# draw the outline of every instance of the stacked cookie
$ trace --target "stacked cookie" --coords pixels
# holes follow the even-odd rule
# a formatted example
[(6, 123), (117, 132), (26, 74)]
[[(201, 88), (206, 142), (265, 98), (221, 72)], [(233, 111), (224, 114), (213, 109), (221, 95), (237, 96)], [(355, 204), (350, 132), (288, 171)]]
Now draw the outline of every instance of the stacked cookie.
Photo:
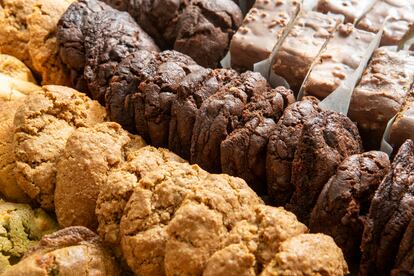
[[(138, 275), (191, 274), (226, 275), (230, 272), (268, 275), (277, 271), (281, 273), (295, 269), (342, 275), (348, 271), (341, 251), (327, 235), (309, 234), (306, 226), (299, 222), (293, 214), (282, 209), (264, 205), (262, 201), (243, 180), (226, 175), (216, 175), (208, 173), (196, 165), (191, 165), (169, 151), (146, 146), (142, 138), (130, 134), (115, 123), (103, 122), (106, 114), (96, 101), (92, 101), (77, 91), (59, 86), (44, 86), (40, 90), (28, 95), (16, 113), (14, 121), (14, 145), (17, 183), (33, 200), (48, 210), (55, 210), (60, 225), (67, 228), (43, 238), (38, 245), (27, 252), (22, 261), (7, 269), (5, 275), (29, 275), (37, 270), (58, 272), (65, 275), (76, 270), (81, 276), (91, 269), (110, 275), (118, 275), (119, 268), (111, 254), (93, 233), (84, 228), (69, 228), (75, 224), (97, 229), (104, 243), (119, 251), (119, 263), (125, 260), (131, 270)], [(297, 244), (304, 244), (328, 258), (320, 258), (306, 252), (306, 257), (295, 258)], [(41, 265), (37, 262), (39, 258), (46, 261)]]
[(238, 28), (242, 21), (242, 14), (238, 6), (231, 0), (192, 0), (188, 1), (182, 0), (177, 1), (167, 0), (158, 1), (142, 0), (137, 1), (121, 0), (105, 0), (105, 2), (120, 10), (128, 11), (136, 21), (156, 42), (163, 50), (172, 49), (183, 53), (189, 56), (199, 64), (206, 67), (212, 68), (216, 68), (221, 60), (227, 52), (229, 44), (234, 33)]

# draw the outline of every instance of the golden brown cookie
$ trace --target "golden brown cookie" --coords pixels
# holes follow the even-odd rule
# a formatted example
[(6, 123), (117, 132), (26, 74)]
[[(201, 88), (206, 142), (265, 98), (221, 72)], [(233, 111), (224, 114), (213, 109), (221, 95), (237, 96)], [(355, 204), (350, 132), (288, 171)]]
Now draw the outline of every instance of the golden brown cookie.
[(289, 239), (281, 244), (279, 251), (275, 256), (271, 263), (267, 266), (261, 276), (272, 276), (277, 275), (286, 276), (299, 275), (303, 276), (332, 275), (344, 275), (348, 274), (348, 268), (341, 250), (335, 243), (331, 237), (321, 234), (302, 234)]
[(29, 45), (30, 35), (28, 25), (27, 16), (31, 14), (33, 4), (38, 0), (4, 0), (0, 2), (0, 53), (7, 54), (14, 56), (32, 68), (31, 58), (29, 52)]
[(42, 78), (42, 84), (71, 85), (69, 72), (62, 62), (59, 57), (59, 50), (56, 35), (58, 21), (73, 0), (37, 0), (32, 8), (32, 12), (27, 18), (28, 28), (30, 36), (28, 48), (33, 66), (36, 71)]
[(119, 168), (112, 171), (108, 176), (107, 182), (105, 186), (100, 192), (97, 202), (96, 213), (99, 222), (98, 233), (105, 242), (114, 246), (118, 246), (120, 241), (119, 232), (119, 226), (121, 218), (124, 212), (125, 207), (134, 189), (137, 185), (140, 179), (153, 171), (155, 171), (161, 166), (167, 162), (175, 162), (182, 163), (187, 162), (178, 156), (167, 150), (163, 149), (158, 149), (148, 146), (131, 153), (128, 157), (128, 161)]
[(6, 199), (15, 202), (28, 202), (29, 198), (17, 184), (14, 172), (15, 167), (15, 163), (13, 143), (13, 137), (14, 129), (13, 122), (15, 113), (22, 103), (21, 101), (7, 101), (0, 99), (0, 192), (4, 197)]
[(92, 128), (80, 128), (74, 132), (67, 141), (65, 149), (61, 158), (57, 166), (57, 177), (56, 188), (54, 197), (56, 214), (60, 225), (64, 227), (73, 226), (84, 226), (90, 229), (96, 229), (98, 223), (95, 214), (96, 201), (100, 192), (106, 181), (108, 173), (112, 170), (122, 165), (128, 158), (131, 153), (145, 146), (145, 142), (141, 137), (132, 135), (122, 129), (122, 127), (116, 123), (101, 123)]
[(28, 82), (31, 82), (36, 84), (36, 81), (33, 76), (32, 73), (28, 67), (21, 61), (15, 57), (5, 54), (0, 54), (0, 73), (16, 79)]
[(20, 275), (24, 276), (35, 275), (51, 275), (70, 276), (74, 275), (81, 276), (94, 275), (113, 276), (120, 275), (117, 263), (108, 249), (104, 247), (98, 236), (87, 228), (81, 227), (69, 227), (46, 236), (41, 240), (37, 246), (33, 248), (24, 256), (23, 260), (6, 270), (3, 275)]
[(87, 96), (72, 89), (60, 86), (44, 86), (41, 91), (35, 93), (28, 96), (23, 104), (16, 113), (14, 122), (15, 128), (14, 142), (16, 161), (16, 176), (19, 186), (33, 199), (40, 203), (42, 207), (49, 210), (53, 210), (54, 206), (54, 195), (56, 179), (56, 165), (62, 154), (67, 140), (75, 129), (82, 127), (90, 127), (104, 121), (106, 114), (105, 110), (98, 102), (90, 100)]

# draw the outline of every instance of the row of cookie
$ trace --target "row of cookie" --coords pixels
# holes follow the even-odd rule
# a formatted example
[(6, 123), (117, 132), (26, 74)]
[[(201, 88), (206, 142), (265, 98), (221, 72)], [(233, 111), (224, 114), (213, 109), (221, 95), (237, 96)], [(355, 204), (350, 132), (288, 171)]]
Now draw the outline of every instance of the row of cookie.
[[(31, 198), (49, 210), (55, 209), (60, 226), (82, 225), (97, 229), (103, 241), (120, 250), (130, 269), (138, 275), (164, 275), (191, 274), (224, 275), (246, 273), (250, 275), (269, 275), (291, 271), (344, 275), (348, 270), (341, 251), (330, 237), (318, 234), (307, 234), (308, 230), (293, 214), (282, 209), (263, 205), (262, 201), (247, 185), (243, 180), (225, 175), (213, 175), (165, 150), (146, 146), (141, 138), (128, 133), (115, 123), (100, 123), (105, 118), (103, 108), (75, 90), (57, 86), (45, 86), (40, 90), (28, 95), (16, 113), (14, 121), (14, 138), (15, 166), (14, 170), (17, 183)], [(45, 252), (35, 248), (21, 262), (6, 271), (11, 275), (38, 268), (31, 262)], [(68, 233), (80, 231), (78, 236), (82, 237), (83, 230), (63, 230)], [(319, 254), (309, 254), (309, 248)], [(67, 238), (76, 244), (79, 240)], [(45, 255), (54, 257), (55, 252)]]
[(412, 237), (414, 222), (414, 209), (412, 204), (414, 200), (413, 188), (414, 184), (412, 177), (414, 170), (413, 164), (414, 158), (414, 143), (408, 139), (401, 147), (391, 165), (386, 153), (373, 151), (348, 157), (339, 165), (335, 173), (325, 185), (312, 212), (309, 225), (312, 232), (322, 232), (333, 237), (343, 251), (348, 263), (357, 265), (361, 260), (359, 272), (360, 275), (407, 275), (413, 271), (414, 246)]
[[(99, 40), (94, 40), (101, 35), (94, 33), (97, 25), (102, 24), (102, 29), (124, 30), (112, 38), (118, 41), (112, 47), (112, 56), (118, 56), (119, 60), (132, 48), (144, 49), (158, 51), (156, 43), (163, 49), (174, 49), (186, 53), (205, 66), (216, 67), (227, 50), (231, 37), (241, 23), (242, 15), (238, 6), (230, 0), (220, 1), (121, 1), (104, 1), (123, 10), (128, 10), (132, 15), (114, 9), (99, 0), (81, 1), (78, 5), (83, 6), (83, 15), (77, 13), (76, 7), (71, 7), (72, 11), (67, 17), (66, 27), (72, 29), (71, 33), (62, 38), (57, 30), (57, 23), (70, 4), (78, 1), (68, 0), (51, 1), (47, 0), (7, 0), (1, 3), (0, 16), (0, 53), (14, 55), (31, 68), (41, 80), (42, 84), (71, 85), (86, 92), (88, 88), (77, 82), (77, 71), (85, 66), (85, 60), (76, 54), (80, 51), (89, 53), (89, 49), (79, 42), (89, 38), (92, 44), (99, 44)], [(71, 48), (67, 51), (59, 52), (57, 47), (58, 40)], [(146, 32), (153, 36), (156, 42), (148, 36)], [(99, 47), (108, 47), (103, 44)]]
[[(349, 24), (341, 24), (341, 19), (333, 15), (300, 9), (299, 1), (281, 1), (276, 5), (270, 1), (257, 1), (255, 6), (245, 18), (245, 22), (233, 38), (230, 49), (232, 65), (236, 68), (253, 68), (253, 64), (269, 57), (269, 71), (285, 79), (296, 94), (313, 96), (324, 99), (342, 85), (347, 86), (350, 91), (349, 96), (336, 99), (345, 105), (350, 99), (349, 115), (352, 120), (357, 123), (366, 148), (378, 150), (385, 129), (389, 120), (400, 110), (414, 79), (414, 61), (413, 52), (383, 47), (372, 52), (380, 37), (366, 31), (381, 31), (381, 24), (385, 17), (378, 17), (370, 21), (371, 13), (378, 13), (391, 14), (391, 20), (385, 25), (381, 44), (388, 45), (387, 41), (398, 42), (408, 30), (412, 20), (408, 16), (413, 5), (407, 2), (401, 3), (382, 1), (371, 1), (374, 5), (358, 26), (369, 21), (373, 24), (365, 31)], [(325, 1), (319, 1), (317, 11), (345, 14), (348, 19), (362, 10), (364, 6), (369, 7), (368, 2), (350, 2), (345, 5), (339, 5), (342, 1)], [(280, 16), (280, 22), (274, 26), (277, 36), (265, 31), (261, 33), (254, 30), (264, 30), (268, 17), (259, 15), (265, 14), (271, 9), (275, 17)], [(372, 57), (360, 81), (352, 85), (345, 84), (372, 53)], [(404, 139), (392, 142), (396, 147), (400, 146)], [(262, 39), (263, 35), (270, 44), (256, 42)], [(386, 9), (384, 5), (396, 5)], [(398, 28), (393, 28), (393, 24), (397, 24)], [(359, 11), (356, 13), (349, 12), (355, 10)], [(257, 69), (266, 75), (262, 70)]]

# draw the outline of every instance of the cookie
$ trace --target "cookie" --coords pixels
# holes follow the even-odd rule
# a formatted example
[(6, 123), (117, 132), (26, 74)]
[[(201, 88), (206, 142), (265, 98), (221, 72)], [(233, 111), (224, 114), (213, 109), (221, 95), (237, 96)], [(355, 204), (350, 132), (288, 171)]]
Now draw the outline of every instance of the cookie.
[(108, 175), (110, 171), (122, 165), (126, 160), (130, 154), (145, 146), (145, 142), (138, 136), (131, 135), (122, 129), (121, 126), (115, 123), (103, 123), (90, 128), (80, 128), (74, 131), (68, 139), (60, 160), (57, 165), (56, 185), (54, 197), (56, 215), (60, 225), (64, 227), (75, 226), (84, 226), (90, 229), (96, 229), (98, 224), (95, 213), (96, 201), (100, 191), (105, 184)]
[(92, 126), (103, 121), (106, 116), (105, 109), (96, 102), (91, 100), (85, 95), (67, 87), (55, 86), (45, 86), (37, 93), (29, 95), (25, 100), (24, 104), (17, 110), (14, 122), (15, 131), (14, 140), (14, 147), (16, 162), (16, 167), (15, 171), (18, 184), (30, 197), (36, 201), (44, 208), (48, 210), (53, 210), (54, 206), (54, 193), (56, 181), (56, 165), (62, 154), (67, 140), (76, 128)]
[(273, 204), (277, 206), (284, 206), (289, 202), (296, 188), (292, 182), (292, 165), (297, 146), (302, 133), (304, 123), (309, 119), (315, 116), (321, 111), (318, 105), (318, 99), (311, 97), (307, 97), (302, 100), (295, 103), (286, 108), (283, 115), (278, 122), (276, 127), (270, 135), (267, 149), (266, 160), (266, 168), (267, 190)]
[(70, 227), (58, 231), (52, 234), (43, 237), (39, 244), (31, 249), (20, 262), (6, 270), (4, 275), (21, 275), (46, 274), (55, 273), (59, 275), (89, 275), (91, 272), (103, 275), (120, 275), (120, 271), (116, 262), (110, 251), (104, 246), (97, 235), (88, 229), (83, 227)]
[(359, 249), (361, 242), (364, 227), (364, 223), (369, 213), (369, 207), (376, 191), (383, 179), (390, 169), (390, 162), (387, 155), (382, 152), (373, 151), (361, 154), (353, 155), (347, 158), (340, 164), (335, 173), (324, 187), (312, 212), (310, 220), (310, 228), (312, 232), (318, 232), (326, 234), (333, 237), (338, 246), (342, 249), (348, 263), (358, 263), (361, 254)]
[(362, 152), (362, 142), (355, 124), (348, 118), (341, 114), (329, 111), (323, 111), (305, 122), (297, 147), (292, 165), (292, 182), (295, 187), (295, 191), (292, 196), (288, 208), (294, 212), (303, 223), (308, 223), (309, 217), (321, 191), (342, 161), (348, 156)]
[(0, 200), (0, 227), (2, 234), (0, 241), (1, 250), (0, 251), (0, 272), (4, 272), (8, 268), (16, 262), (20, 260), (29, 249), (31, 247), (37, 244), (38, 242), (44, 235), (49, 234), (57, 230), (58, 226), (55, 220), (48, 215), (41, 209), (33, 209), (28, 205), (11, 203)]
[(373, 199), (371, 204), (368, 218), (365, 224), (364, 232), (361, 246), (362, 252), (362, 258), (360, 268), (360, 275), (388, 275), (393, 268), (395, 263), (395, 258), (398, 253), (401, 240), (408, 227), (408, 226), (414, 215), (413, 177), (414, 163), (414, 144), (412, 140), (407, 140), (400, 148), (392, 163), (390, 171), (383, 180), (378, 189)]

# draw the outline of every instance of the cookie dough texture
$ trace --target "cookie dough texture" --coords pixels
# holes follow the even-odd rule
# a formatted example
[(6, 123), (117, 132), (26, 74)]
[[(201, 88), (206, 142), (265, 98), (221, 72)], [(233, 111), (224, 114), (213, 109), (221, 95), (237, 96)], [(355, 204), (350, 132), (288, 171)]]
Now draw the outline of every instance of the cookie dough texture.
[(75, 275), (85, 276), (90, 275), (120, 275), (119, 270), (114, 258), (108, 249), (104, 247), (96, 234), (84, 227), (69, 227), (46, 236), (40, 241), (38, 245), (30, 250), (24, 257), (22, 261), (6, 270), (3, 275), (60, 275), (64, 276)]
[(347, 117), (338, 113), (327, 111), (323, 111), (305, 122), (297, 147), (292, 165), (292, 182), (296, 188), (287, 207), (295, 213), (302, 222), (308, 223), (311, 212), (316, 203), (318, 197), (324, 186), (335, 172), (340, 163), (348, 156), (362, 152), (362, 142), (355, 124)]
[(91, 100), (83, 94), (69, 88), (58, 86), (44, 86), (41, 91), (27, 97), (24, 103), (17, 111), (14, 122), (15, 129), (14, 142), (16, 162), (16, 167), (15, 171), (18, 184), (30, 197), (38, 202), (44, 209), (53, 210), (54, 206), (53, 200), (56, 181), (56, 165), (64, 150), (67, 140), (75, 129), (82, 127), (90, 127), (103, 121), (106, 117), (106, 111), (96, 102)]
[(21, 60), (38, 74), (42, 79), (42, 84), (51, 84), (70, 85), (68, 71), (58, 56), (58, 47), (55, 34), (58, 20), (73, 0), (57, 0), (59, 1), (47, 0), (26, 1), (20, 0), (7, 0), (2, 2), (0, 18), (2, 27), (0, 31), (0, 37), (2, 41), (0, 45), (0, 50), (2, 53), (12, 55)]
[(404, 255), (404, 245), (408, 241), (405, 238), (403, 246), (400, 245), (405, 233), (409, 228), (410, 222), (414, 216), (413, 174), (414, 170), (414, 144), (412, 140), (407, 140), (400, 148), (391, 166), (391, 170), (382, 181), (372, 201), (368, 218), (365, 224), (364, 234), (361, 247), (362, 251), (362, 257), (360, 269), (361, 275), (389, 275), (391, 271), (396, 263), (395, 259), (401, 247), (401, 251), (397, 265), (401, 265), (401, 270), (405, 268), (404, 261), (406, 256), (409, 263), (410, 255)]
[(331, 236), (343, 251), (346, 258), (349, 263), (357, 263), (360, 257), (360, 246), (365, 222), (367, 218), (371, 201), (374, 196), (375, 192), (383, 179), (390, 169), (390, 162), (387, 155), (382, 152), (373, 151), (361, 154), (353, 155), (345, 159), (338, 168), (335, 173), (324, 187), (314, 208), (310, 220), (310, 228), (312, 232), (320, 232)]
[(96, 201), (100, 191), (104, 185), (106, 181), (108, 173), (113, 169), (121, 165), (137, 150), (146, 145), (143, 139), (138, 136), (131, 135), (122, 129), (121, 126), (115, 123), (101, 123), (92, 128), (79, 128), (68, 139), (62, 156), (57, 166), (57, 173), (56, 188), (54, 196), (56, 214), (60, 225), (64, 227), (79, 225), (93, 229), (97, 229), (97, 220), (95, 214)]
[(46, 234), (52, 233), (58, 229), (57, 223), (51, 218), (41, 209), (33, 209), (28, 205), (11, 203), (0, 200), (0, 273), (18, 261), (26, 252), (29, 248), (34, 245)]
[(282, 243), (277, 254), (272, 262), (261, 275), (263, 276), (280, 275), (345, 275), (349, 274), (346, 262), (343, 259), (341, 250), (336, 245), (331, 237), (320, 234), (303, 234), (295, 237)]

